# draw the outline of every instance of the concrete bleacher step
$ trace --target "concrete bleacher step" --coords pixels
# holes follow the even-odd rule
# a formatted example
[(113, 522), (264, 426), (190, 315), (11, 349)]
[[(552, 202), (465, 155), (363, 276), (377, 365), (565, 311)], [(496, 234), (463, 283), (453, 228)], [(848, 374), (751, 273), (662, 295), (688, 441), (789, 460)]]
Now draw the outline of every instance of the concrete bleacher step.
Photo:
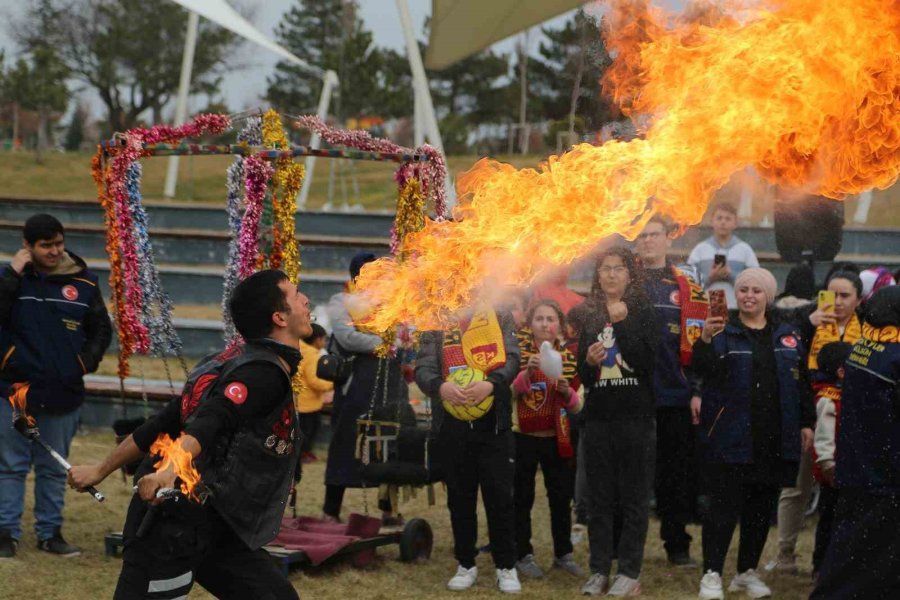
[[(330, 211), (301, 211), (296, 214), (296, 230), (299, 235), (309, 234), (347, 236), (389, 237), (394, 215), (387, 211), (346, 212)], [(46, 212), (54, 215), (66, 225), (85, 224), (103, 226), (103, 211), (96, 199), (71, 200), (10, 197), (0, 197), (0, 219), (21, 223), (35, 213)], [(177, 202), (145, 202), (150, 227), (161, 229), (194, 229), (224, 231), (229, 230), (224, 197), (221, 204), (212, 204)]]
[[(226, 264), (230, 239), (229, 232), (204, 229), (150, 229), (150, 236), (155, 259), (160, 263), (220, 266)], [(319, 271), (343, 271), (357, 252), (368, 251), (380, 256), (389, 254), (389, 237), (375, 237), (311, 234), (302, 234), (297, 236), (304, 268)], [(84, 259), (106, 260), (106, 229), (103, 225), (87, 224), (66, 225), (66, 243), (69, 248)], [(0, 218), (0, 249), (16, 248), (21, 242), (21, 222)]]

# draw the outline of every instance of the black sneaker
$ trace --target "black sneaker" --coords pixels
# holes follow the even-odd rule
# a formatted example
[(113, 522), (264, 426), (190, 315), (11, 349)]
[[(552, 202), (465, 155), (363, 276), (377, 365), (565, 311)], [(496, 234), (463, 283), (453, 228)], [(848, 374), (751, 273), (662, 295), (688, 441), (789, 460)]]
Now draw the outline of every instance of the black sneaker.
[(696, 561), (691, 558), (688, 552), (674, 552), (668, 554), (668, 563), (673, 566), (681, 568), (696, 568), (698, 565)]
[(81, 555), (81, 549), (65, 541), (61, 535), (61, 530), (57, 529), (52, 537), (38, 542), (37, 547), (39, 550), (65, 557), (72, 557)]
[(15, 557), (17, 550), (18, 543), (7, 530), (0, 530), (0, 559), (9, 559)]

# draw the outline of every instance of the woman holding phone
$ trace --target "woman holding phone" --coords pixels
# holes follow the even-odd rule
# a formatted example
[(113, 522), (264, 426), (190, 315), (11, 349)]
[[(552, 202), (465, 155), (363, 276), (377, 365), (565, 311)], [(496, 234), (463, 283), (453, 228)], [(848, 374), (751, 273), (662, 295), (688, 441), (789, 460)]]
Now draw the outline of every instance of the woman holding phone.
[(810, 400), (804, 348), (797, 327), (779, 320), (770, 308), (775, 299), (776, 281), (768, 270), (752, 267), (740, 273), (735, 283), (738, 311), (727, 318), (710, 315), (693, 350), (693, 368), (703, 379), (700, 425), (707, 444), (706, 466), (710, 504), (703, 526), (704, 575), (700, 587), (700, 599), (723, 599), (722, 573), (727, 552), (737, 523), (741, 525), (737, 575), (731, 581), (729, 591), (746, 593), (755, 598), (770, 596), (771, 591), (755, 572), (768, 534), (770, 518), (782, 487), (794, 486), (800, 455), (812, 444), (814, 416)]

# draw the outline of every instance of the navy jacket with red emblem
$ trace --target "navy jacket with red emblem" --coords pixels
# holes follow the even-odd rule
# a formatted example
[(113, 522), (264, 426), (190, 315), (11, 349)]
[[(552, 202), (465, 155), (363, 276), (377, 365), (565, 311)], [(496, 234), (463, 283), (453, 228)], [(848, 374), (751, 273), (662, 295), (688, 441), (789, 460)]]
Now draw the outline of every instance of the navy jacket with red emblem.
[[(713, 337), (711, 345), (699, 340), (694, 345), (692, 366), (702, 378), (701, 428), (707, 435), (707, 448), (710, 462), (729, 464), (750, 464), (754, 462), (754, 449), (751, 426), (751, 405), (754, 376), (752, 346), (744, 327), (733, 316), (723, 332)], [(810, 427), (814, 422), (804, 370), (806, 355), (798, 329), (789, 323), (772, 323), (772, 345), (775, 357), (776, 373), (760, 375), (776, 378), (780, 406), (781, 438), (781, 459), (795, 463), (800, 460), (801, 442), (800, 427)]]
[(6, 397), (11, 383), (28, 381), (31, 385), (28, 395), (28, 407), (30, 411), (68, 412), (80, 406), (84, 399), (83, 376), (96, 370), (111, 341), (112, 326), (94, 274), (88, 270), (83, 260), (69, 251), (60, 266), (51, 274), (37, 272), (29, 263), (20, 275), (8, 265), (0, 271), (0, 397)]

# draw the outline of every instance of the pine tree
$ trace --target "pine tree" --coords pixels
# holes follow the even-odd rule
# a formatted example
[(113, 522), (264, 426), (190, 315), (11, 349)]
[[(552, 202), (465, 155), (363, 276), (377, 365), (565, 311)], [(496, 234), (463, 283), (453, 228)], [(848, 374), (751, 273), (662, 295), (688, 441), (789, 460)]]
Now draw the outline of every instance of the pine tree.
[[(382, 96), (379, 84), (383, 62), (382, 51), (374, 47), (372, 33), (364, 28), (362, 21), (357, 14), (357, 2), (353, 0), (298, 0), (298, 4), (287, 11), (275, 32), (279, 44), (312, 65), (322, 69), (335, 71), (340, 81), (337, 97), (330, 110), (341, 118), (368, 113), (380, 114), (379, 100)], [(280, 61), (276, 66), (274, 75), (268, 79), (267, 101), (288, 114), (305, 114), (315, 112), (322, 86), (322, 78), (288, 61)]]
[(541, 43), (539, 49), (540, 58), (535, 58), (531, 68), (529, 85), (532, 98), (536, 97), (543, 108), (546, 117), (556, 120), (568, 119), (570, 128), (579, 129), (577, 125), (580, 121), (585, 129), (594, 131), (613, 118), (615, 110), (601, 94), (600, 81), (611, 60), (604, 45), (597, 20), (583, 10), (579, 10), (561, 29), (541, 28), (547, 40)]

